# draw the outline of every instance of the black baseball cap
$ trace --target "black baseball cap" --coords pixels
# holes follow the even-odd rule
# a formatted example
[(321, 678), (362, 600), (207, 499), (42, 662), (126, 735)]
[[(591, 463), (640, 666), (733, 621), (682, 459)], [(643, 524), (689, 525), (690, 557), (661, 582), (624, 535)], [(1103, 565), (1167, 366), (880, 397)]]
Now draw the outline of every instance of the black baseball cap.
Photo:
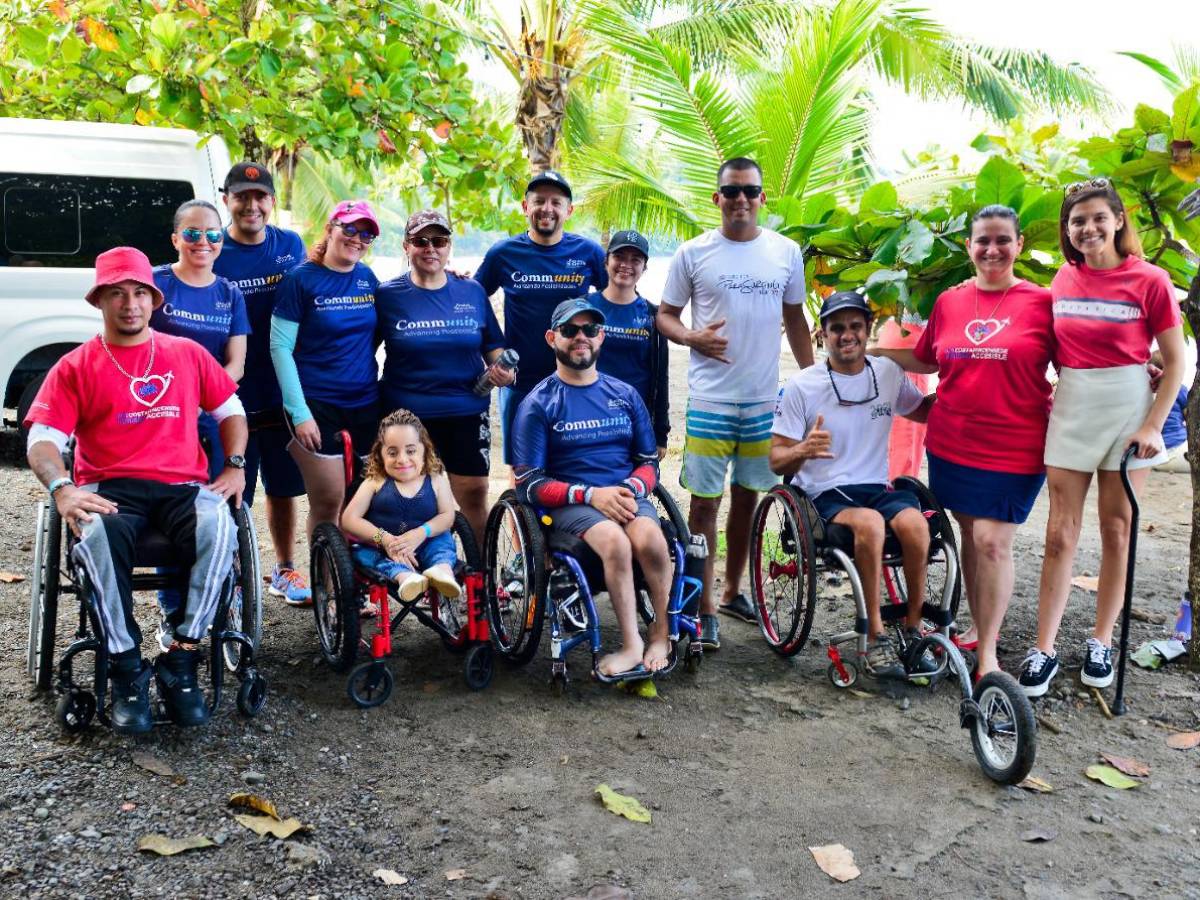
[(545, 185), (551, 185), (559, 188), (565, 193), (569, 200), (573, 200), (573, 195), (570, 185), (562, 174), (554, 170), (546, 170), (532, 178), (526, 188), (526, 195), (537, 187)]
[(222, 188), (222, 192), (228, 194), (249, 190), (260, 190), (274, 197), (275, 191), (272, 177), (266, 166), (256, 162), (242, 162), (235, 165), (229, 170)]
[(648, 240), (636, 230), (629, 229), (619, 231), (613, 234), (608, 245), (607, 252), (611, 254), (617, 250), (625, 248), (632, 248), (638, 250), (648, 261), (649, 255), (649, 247)]
[(847, 309), (854, 309), (863, 312), (868, 320), (873, 319), (873, 312), (864, 295), (856, 291), (839, 291), (829, 295), (823, 302), (818, 315), (822, 326), (827, 318), (837, 312)]
[(594, 316), (597, 323), (603, 325), (606, 321), (603, 313), (584, 296), (563, 301), (556, 306), (551, 316), (550, 329), (555, 330), (579, 313), (588, 313)]

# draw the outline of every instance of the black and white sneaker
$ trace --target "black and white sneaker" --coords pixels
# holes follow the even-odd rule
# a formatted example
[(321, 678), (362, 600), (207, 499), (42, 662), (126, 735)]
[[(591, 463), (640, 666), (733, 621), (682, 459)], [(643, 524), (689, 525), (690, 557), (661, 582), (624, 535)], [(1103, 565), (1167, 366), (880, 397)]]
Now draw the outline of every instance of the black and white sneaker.
[(1109, 686), (1113, 680), (1112, 651), (1111, 647), (1106, 646), (1093, 636), (1086, 641), (1086, 657), (1081, 676), (1082, 683), (1088, 687), (1104, 688)]
[(1033, 648), (1028, 652), (1023, 664), (1021, 673), (1018, 681), (1027, 697), (1042, 697), (1047, 691), (1051, 680), (1058, 671), (1059, 665), (1056, 655), (1049, 655), (1037, 648)]

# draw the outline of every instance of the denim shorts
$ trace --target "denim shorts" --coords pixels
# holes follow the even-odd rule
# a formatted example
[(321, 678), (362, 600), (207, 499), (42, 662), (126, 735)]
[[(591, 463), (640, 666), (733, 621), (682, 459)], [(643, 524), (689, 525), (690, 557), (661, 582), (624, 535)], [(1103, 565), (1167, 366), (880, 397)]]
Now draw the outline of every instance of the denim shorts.
[[(398, 576), (410, 574), (413, 570), (407, 565), (393, 560), (378, 547), (366, 545), (353, 545), (352, 550), (352, 557), (359, 566), (390, 581), (398, 580)], [(452, 532), (443, 532), (424, 541), (417, 549), (415, 554), (422, 571), (444, 562), (452, 567), (458, 561)]]

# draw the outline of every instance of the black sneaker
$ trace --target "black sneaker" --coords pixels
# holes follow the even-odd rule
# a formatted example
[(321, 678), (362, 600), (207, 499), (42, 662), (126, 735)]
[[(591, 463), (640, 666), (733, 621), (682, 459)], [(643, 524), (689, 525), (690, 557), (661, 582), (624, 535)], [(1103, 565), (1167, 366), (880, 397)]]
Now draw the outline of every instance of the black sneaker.
[(143, 734), (153, 729), (153, 719), (149, 698), (149, 686), (152, 673), (150, 665), (139, 658), (134, 667), (115, 664), (110, 672), (112, 699), (110, 719), (113, 730), (121, 734)]
[(931, 649), (927, 646), (918, 654), (917, 649), (924, 637), (918, 628), (906, 628), (905, 633), (903, 662), (906, 670), (910, 675), (932, 674), (938, 670), (938, 663)]
[(1081, 680), (1084, 685), (1097, 688), (1104, 688), (1109, 686), (1113, 680), (1112, 651), (1111, 647), (1106, 646), (1093, 636), (1086, 641), (1086, 658), (1081, 675)]
[(757, 623), (757, 617), (753, 606), (744, 594), (739, 593), (727, 604), (723, 604), (718, 607), (719, 612), (752, 624)]
[(1059, 665), (1056, 655), (1049, 655), (1037, 648), (1032, 648), (1027, 654), (1022, 666), (1022, 670), (1018, 680), (1027, 697), (1042, 697), (1047, 691), (1051, 680), (1058, 671)]
[(720, 649), (719, 630), (719, 621), (715, 615), (701, 614), (698, 642), (705, 650), (714, 651)]
[(203, 725), (209, 720), (209, 712), (206, 699), (198, 684), (197, 671), (200, 660), (200, 651), (175, 649), (159, 656), (156, 662), (156, 672), (159, 694), (165, 704), (168, 715), (172, 722), (181, 727), (191, 727)]
[(877, 679), (890, 679), (903, 680), (905, 676), (905, 669), (890, 638), (886, 635), (881, 635), (868, 645), (865, 663), (867, 674)]

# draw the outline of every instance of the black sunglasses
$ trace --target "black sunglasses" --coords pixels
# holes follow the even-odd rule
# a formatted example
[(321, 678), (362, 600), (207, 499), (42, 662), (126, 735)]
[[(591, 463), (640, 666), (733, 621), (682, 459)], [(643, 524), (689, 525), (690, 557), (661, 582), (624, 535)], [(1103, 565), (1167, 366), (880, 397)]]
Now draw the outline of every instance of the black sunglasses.
[(750, 200), (755, 199), (761, 195), (763, 190), (762, 185), (723, 185), (718, 188), (721, 195), (727, 199), (736, 199), (740, 193)]
[(356, 238), (364, 244), (369, 244), (375, 240), (378, 235), (374, 232), (368, 229), (358, 227), (352, 224), (337, 223), (339, 227), (348, 238)]
[(827, 371), (831, 385), (839, 406), (850, 406), (863, 405), (877, 400), (879, 396), (879, 386), (870, 359), (863, 360), (871, 376), (873, 394), (865, 398), (857, 400), (847, 400), (841, 396), (834, 378), (832, 369), (828, 361), (826, 363)]
[(413, 246), (419, 248), (433, 247), (439, 249), (449, 246), (452, 239), (448, 236), (421, 236), (408, 238), (408, 242)]
[(569, 340), (575, 338), (581, 331), (587, 338), (596, 338), (603, 330), (603, 326), (598, 323), (593, 322), (580, 325), (568, 323), (559, 326), (556, 330), (565, 338)]

